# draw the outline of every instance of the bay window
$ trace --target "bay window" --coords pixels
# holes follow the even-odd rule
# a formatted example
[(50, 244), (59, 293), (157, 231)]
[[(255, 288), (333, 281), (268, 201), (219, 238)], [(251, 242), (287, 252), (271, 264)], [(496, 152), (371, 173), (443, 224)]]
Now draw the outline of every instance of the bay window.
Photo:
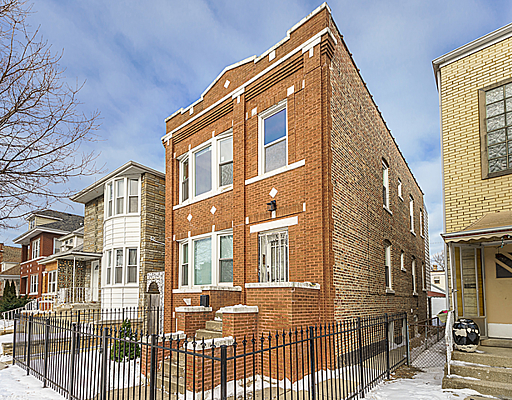
[(288, 238), (288, 231), (286, 230), (281, 231), (263, 232), (259, 234), (259, 282), (288, 282), (289, 278)]
[(117, 284), (121, 284), (123, 280), (123, 249), (116, 249), (115, 252), (115, 276), (114, 283)]
[(137, 275), (138, 265), (137, 258), (138, 260), (137, 253), (137, 248), (130, 248), (128, 249), (127, 250), (128, 254), (127, 261), (127, 283), (136, 283), (137, 281)]
[(121, 180), (117, 180), (115, 181), (116, 191), (115, 196), (116, 194), (116, 208), (115, 213), (118, 214), (123, 214), (124, 212), (124, 181), (122, 178)]
[(133, 178), (119, 178), (107, 183), (105, 187), (104, 199), (105, 203), (105, 209), (104, 214), (105, 218), (109, 218), (115, 215), (134, 214), (139, 212), (140, 189), (139, 184), (140, 180), (139, 177)]
[(113, 195), (114, 197), (113, 190), (113, 185), (114, 184), (110, 183), (108, 184), (107, 185), (107, 189), (106, 193), (107, 201), (107, 217), (111, 217), (113, 212)]
[(139, 195), (139, 183), (138, 179), (128, 179), (128, 185), (129, 191), (128, 196), (129, 194), (128, 201), (128, 212), (131, 213), (137, 213), (138, 211)]
[(109, 285), (111, 284), (112, 270), (112, 250), (108, 250), (107, 252), (106, 267), (106, 284)]

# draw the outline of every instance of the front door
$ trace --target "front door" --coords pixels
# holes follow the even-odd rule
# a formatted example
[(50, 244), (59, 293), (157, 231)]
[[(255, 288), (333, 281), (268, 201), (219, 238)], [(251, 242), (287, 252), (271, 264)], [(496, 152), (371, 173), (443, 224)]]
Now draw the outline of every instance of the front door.
[(91, 295), (92, 301), (98, 301), (99, 299), (99, 262), (94, 260), (91, 264)]
[(487, 315), (488, 333), (489, 337), (512, 339), (512, 245), (507, 245), (503, 247), (493, 247), (485, 249), (485, 287), (487, 311)]

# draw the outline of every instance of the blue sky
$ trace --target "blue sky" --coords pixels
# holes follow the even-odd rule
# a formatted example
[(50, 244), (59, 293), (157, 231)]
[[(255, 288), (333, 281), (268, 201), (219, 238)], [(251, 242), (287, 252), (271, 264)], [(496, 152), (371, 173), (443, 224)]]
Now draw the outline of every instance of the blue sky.
[[(87, 113), (97, 109), (101, 112), (100, 142), (92, 144), (94, 150), (101, 152), (98, 162), (108, 173), (130, 159), (164, 171), (164, 151), (159, 138), (165, 133), (164, 119), (178, 109), (193, 103), (225, 67), (252, 55), (259, 55), (284, 37), (288, 29), (318, 6), (321, 1), (255, 1), (147, 0), (143, 2), (110, 0), (65, 1), (39, 0), (33, 6), (30, 21), (52, 45), (55, 51), (64, 50), (61, 64), (70, 83), (86, 82), (79, 96), (83, 111)], [(431, 63), (433, 59), (512, 21), (512, 1), (349, 1), (328, 1), (336, 22), (382, 113), (424, 192), (429, 214), (431, 253), (441, 250), (442, 206), (438, 99)], [(101, 175), (73, 180), (69, 186), (77, 191), (98, 179)], [(23, 226), (17, 231), (0, 231), (0, 241), (8, 243), (27, 228)], [(63, 211), (83, 213), (83, 206), (69, 202), (55, 207)]]

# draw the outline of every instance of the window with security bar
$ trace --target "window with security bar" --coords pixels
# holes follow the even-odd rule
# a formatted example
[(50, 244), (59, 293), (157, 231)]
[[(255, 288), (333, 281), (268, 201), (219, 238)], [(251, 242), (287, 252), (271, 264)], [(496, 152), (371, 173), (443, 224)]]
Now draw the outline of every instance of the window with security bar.
[(288, 231), (275, 231), (271, 232), (260, 233), (259, 238), (259, 282), (285, 282), (289, 281), (289, 266), (288, 243)]

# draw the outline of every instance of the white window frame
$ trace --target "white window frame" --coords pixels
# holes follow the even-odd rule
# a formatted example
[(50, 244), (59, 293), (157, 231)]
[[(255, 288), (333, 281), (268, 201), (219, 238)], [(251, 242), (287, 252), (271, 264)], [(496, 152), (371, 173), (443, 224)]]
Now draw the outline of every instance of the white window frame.
[[(136, 216), (140, 215), (141, 209), (141, 175), (129, 175), (127, 176), (114, 178), (105, 184), (104, 202), (106, 205), (104, 208), (104, 216), (105, 220), (121, 216)], [(123, 213), (118, 213), (117, 201), (118, 197), (117, 184), (118, 180), (123, 182)], [(130, 197), (137, 197), (137, 212), (129, 212), (129, 201)], [(138, 180), (137, 189), (137, 196), (130, 196), (130, 180)], [(109, 216), (109, 203), (111, 202), (112, 212)], [(112, 187), (112, 195), (113, 197), (110, 201), (110, 187)]]
[[(216, 166), (217, 170), (218, 182), (219, 188), (231, 186), (233, 185), (233, 175), (231, 184), (222, 185), (221, 182), (221, 166), (226, 165), (230, 163), (233, 164), (234, 162), (233, 135), (228, 135), (222, 137), (217, 140), (218, 145), (217, 148), (218, 155), (217, 156), (217, 162)], [(221, 159), (221, 142), (226, 141), (231, 139), (232, 147), (232, 154), (231, 161), (226, 161), (222, 162)]]
[(415, 235), (414, 224), (414, 200), (412, 196), (410, 196), (409, 205), (410, 226), (410, 232)]
[(53, 271), (49, 271), (47, 275), (48, 279), (48, 288), (47, 292), (53, 294), (57, 293), (57, 277), (58, 271), (56, 270), (51, 270)]
[(418, 295), (417, 291), (416, 272), (416, 260), (417, 259), (413, 258), (411, 263), (411, 267), (413, 287), (413, 295)]
[[(261, 112), (258, 116), (258, 175), (262, 176), (270, 174), (274, 174), (282, 169), (286, 169), (289, 165), (289, 161), (288, 157), (289, 153), (288, 149), (289, 139), (288, 119), (287, 98), (277, 104)], [(265, 120), (283, 110), (286, 109), (286, 133), (284, 139), (279, 139), (265, 146), (264, 141), (264, 124)], [(275, 169), (270, 171), (265, 171), (265, 147), (275, 144), (279, 141), (286, 141), (285, 152), (285, 157), (286, 161), (284, 166)]]
[(31, 250), (32, 260), (36, 259), (40, 257), (40, 246), (41, 238), (37, 238), (39, 239), (32, 241), (31, 248)]
[(400, 256), (400, 260), (401, 270), (404, 272), (406, 272), (405, 263), (405, 254), (403, 250), (402, 249)]
[(61, 247), (61, 243), (59, 239), (58, 238), (54, 238), (53, 241), (53, 254), (56, 254), (60, 252)]
[[(127, 285), (134, 285), (138, 284), (139, 280), (139, 269), (140, 271), (139, 264), (139, 249), (135, 247), (126, 247), (125, 250), (125, 271), (124, 276), (126, 284)], [(129, 264), (129, 254), (130, 250), (135, 250), (136, 254), (136, 262), (133, 266), (133, 264)], [(129, 274), (129, 270), (131, 267), (135, 267), (135, 274), (136, 280), (133, 282), (129, 282), (128, 280)]]
[(34, 227), (35, 229), (36, 223), (35, 217), (33, 218), (29, 221), (29, 230), (33, 229)]
[[(220, 178), (219, 174), (220, 168), (220, 141), (227, 139), (233, 136), (233, 131), (232, 128), (204, 142), (178, 157), (179, 165), (179, 202), (175, 205), (173, 209), (203, 200), (232, 189), (233, 185), (220, 186)], [(199, 195), (195, 195), (195, 173), (196, 169), (195, 160), (195, 154), (207, 148), (211, 146), (211, 190)], [(188, 180), (188, 199), (183, 200), (183, 178), (183, 165), (186, 160), (188, 160), (189, 175)]]
[(419, 229), (420, 237), (424, 238), (423, 231), (423, 211), (421, 207), (419, 210)]
[(422, 272), (422, 290), (425, 291), (426, 291), (426, 277), (425, 264), (422, 260), (421, 266)]
[(105, 260), (106, 260), (105, 273), (105, 285), (107, 286), (111, 286), (113, 281), (113, 257), (114, 251), (111, 249), (106, 251), (106, 255)]
[[(179, 161), (179, 174), (180, 172), (179, 181), (179, 195), (180, 203), (188, 202), (191, 196), (190, 186), (191, 176), (191, 164), (190, 159), (188, 154), (187, 152), (186, 157)], [(184, 185), (183, 184), (185, 183), (183, 178), (184, 174), (184, 168), (185, 162), (187, 162), (188, 176), (186, 184), (187, 189), (187, 197), (185, 200), (183, 197), (183, 189)]]
[(113, 200), (114, 194), (114, 189), (113, 182), (110, 182), (106, 184), (106, 199), (105, 203), (107, 204), (106, 210), (106, 218), (111, 218), (114, 214), (114, 198)]
[(389, 165), (384, 161), (386, 160), (382, 160), (382, 175), (383, 187), (383, 191), (385, 194), (385, 198), (383, 198), (383, 207), (388, 210), (390, 209), (389, 188)]
[(30, 284), (29, 295), (36, 295), (38, 294), (39, 278), (39, 274), (38, 273), (30, 275)]
[[(124, 270), (125, 260), (125, 249), (121, 247), (121, 248), (118, 247), (113, 249), (113, 278), (112, 285), (116, 286), (120, 285), (124, 285), (124, 276), (125, 268)], [(118, 251), (122, 251), (122, 260), (121, 265), (117, 265), (117, 255)], [(121, 271), (121, 273), (120, 274), (121, 278), (121, 282), (117, 282), (117, 271), (120, 267)]]
[(398, 182), (397, 187), (398, 195), (399, 199), (403, 201), (404, 200), (402, 196), (402, 182), (400, 178), (398, 178)]
[(387, 267), (387, 274), (386, 278), (388, 284), (385, 285), (386, 289), (392, 290), (393, 285), (392, 278), (392, 268), (391, 243), (386, 242), (384, 250), (385, 256), (385, 272)]
[[(263, 283), (268, 282), (289, 282), (290, 261), (289, 256), (289, 232), (287, 226), (286, 228), (282, 228), (265, 231), (258, 232), (258, 276), (259, 282)], [(260, 249), (261, 251), (261, 236), (266, 235), (276, 234), (279, 233), (286, 233), (287, 237), (286, 254), (286, 263), (285, 268), (286, 270), (284, 279), (272, 280), (268, 281), (265, 277), (265, 280), (262, 280), (261, 273), (261, 266), (262, 264), (261, 259), (262, 255)]]
[[(232, 229), (231, 229), (194, 236), (178, 242), (179, 248), (179, 288), (191, 288), (205, 286), (225, 286), (229, 287), (233, 286), (233, 282), (220, 282), (220, 237), (223, 236), (233, 235)], [(194, 278), (194, 241), (208, 238), (211, 238), (211, 266), (212, 276), (210, 285), (195, 285)], [(183, 244), (188, 244), (188, 285), (183, 285), (182, 267), (183, 263)]]

